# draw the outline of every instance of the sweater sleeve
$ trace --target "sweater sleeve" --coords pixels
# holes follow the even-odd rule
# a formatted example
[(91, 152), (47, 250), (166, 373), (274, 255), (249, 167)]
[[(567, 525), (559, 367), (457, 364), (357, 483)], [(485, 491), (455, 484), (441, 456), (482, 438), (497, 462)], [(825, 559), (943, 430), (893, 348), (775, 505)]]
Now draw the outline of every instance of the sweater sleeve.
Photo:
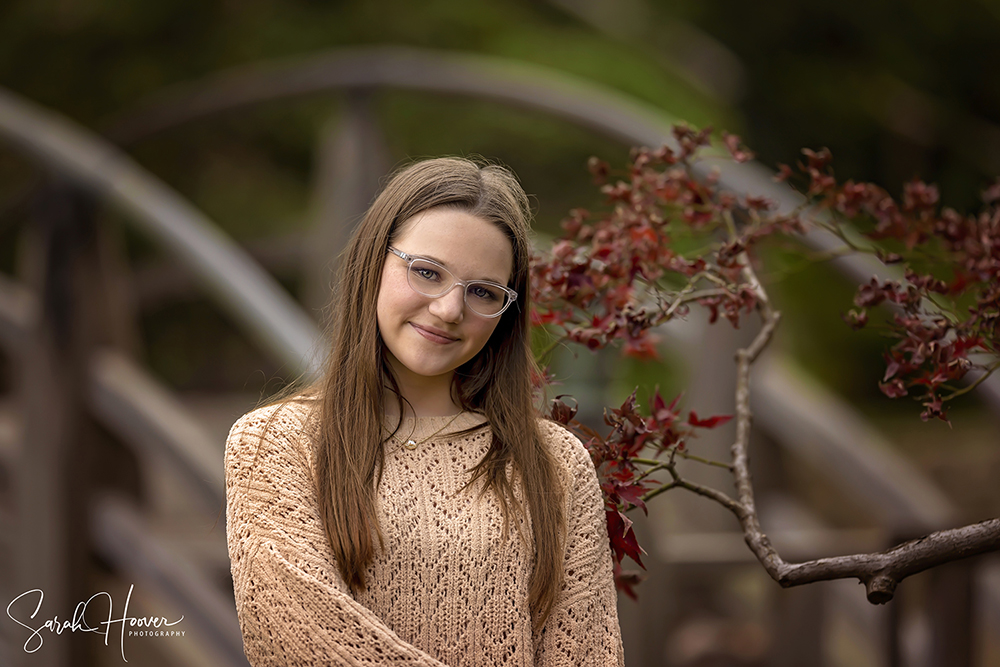
[(554, 445), (553, 450), (568, 470), (567, 501), (567, 534), (563, 586), (543, 629), (536, 655), (537, 667), (567, 667), (581, 665), (604, 667), (620, 667), (625, 664), (617, 611), (617, 600), (603, 500), (595, 469), (589, 454), (577, 438), (559, 426), (550, 423), (542, 426), (543, 432), (548, 432)]
[(375, 614), (355, 601), (339, 574), (320, 519), (308, 452), (304, 443), (301, 407), (291, 405), (283, 408), (265, 407), (245, 415), (231, 428), (226, 447), (227, 537), (237, 609), (247, 658), (253, 667), (316, 665), (403, 665), (444, 667), (443, 663), (399, 638)]

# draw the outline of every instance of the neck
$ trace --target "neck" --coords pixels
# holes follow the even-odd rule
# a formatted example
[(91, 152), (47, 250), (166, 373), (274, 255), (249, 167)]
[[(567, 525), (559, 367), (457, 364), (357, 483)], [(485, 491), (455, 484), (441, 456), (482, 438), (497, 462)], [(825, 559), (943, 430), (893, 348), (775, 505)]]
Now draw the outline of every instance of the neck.
[[(397, 373), (396, 379), (399, 390), (404, 399), (403, 405), (404, 417), (434, 417), (455, 415), (462, 411), (452, 394), (452, 383), (453, 373), (445, 376), (432, 377), (414, 376), (408, 373)], [(387, 416), (394, 416), (398, 414), (399, 406), (395, 396), (388, 392), (385, 400), (384, 411)]]

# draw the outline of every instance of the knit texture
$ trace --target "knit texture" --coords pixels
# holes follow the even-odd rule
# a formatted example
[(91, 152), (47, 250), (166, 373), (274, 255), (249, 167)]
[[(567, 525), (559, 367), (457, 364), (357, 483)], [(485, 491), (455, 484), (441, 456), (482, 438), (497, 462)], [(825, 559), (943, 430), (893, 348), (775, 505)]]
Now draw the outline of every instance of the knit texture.
[[(491, 440), (488, 427), (462, 437), (451, 434), (483, 421), (481, 417), (466, 413), (435, 437), (411, 450), (389, 442), (376, 510), (386, 543), (366, 572), (368, 589), (354, 597), (340, 576), (319, 515), (313, 472), (311, 400), (250, 411), (233, 425), (226, 446), (227, 534), (237, 608), (247, 657), (252, 666), (336, 665), (565, 666), (624, 664), (602, 498), (591, 459), (579, 440), (557, 424), (542, 422), (542, 433), (555, 455), (566, 486), (567, 534), (564, 584), (540, 636), (534, 636), (528, 602), (528, 587), (533, 557), (530, 517), (521, 525), (522, 541), (513, 525), (505, 536), (500, 507), (492, 493), (481, 494), (481, 483), (465, 489), (470, 469), (483, 457)], [(446, 425), (449, 417), (404, 421), (399, 436), (419, 441)]]

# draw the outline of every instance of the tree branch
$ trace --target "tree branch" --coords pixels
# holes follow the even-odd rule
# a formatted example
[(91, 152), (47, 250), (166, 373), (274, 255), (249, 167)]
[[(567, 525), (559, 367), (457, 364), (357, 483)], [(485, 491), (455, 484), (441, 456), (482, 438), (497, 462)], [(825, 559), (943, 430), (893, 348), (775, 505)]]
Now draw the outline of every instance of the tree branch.
[[(597, 349), (622, 338), (634, 345), (632, 351), (649, 352), (647, 333), (656, 325), (687, 310), (687, 303), (701, 301), (715, 321), (721, 313), (736, 326), (752, 307), (760, 317), (760, 328), (750, 345), (736, 352), (735, 429), (728, 465), (685, 454), (679, 447), (693, 428), (710, 428), (722, 422), (698, 420), (692, 410), (686, 424), (664, 403), (657, 390), (651, 417), (640, 417), (634, 392), (608, 422), (617, 429), (606, 439), (587, 429), (588, 442), (610, 505), (624, 512), (649, 500), (673, 488), (683, 488), (717, 502), (736, 516), (748, 547), (771, 577), (785, 587), (829, 579), (856, 578), (864, 583), (871, 603), (887, 603), (899, 582), (912, 574), (958, 559), (1000, 549), (1000, 518), (928, 535), (881, 552), (790, 563), (784, 561), (761, 528), (749, 466), (751, 368), (772, 339), (780, 319), (745, 250), (765, 237), (805, 231), (807, 225), (827, 230), (846, 244), (812, 259), (824, 259), (855, 252), (874, 253), (886, 263), (909, 260), (872, 242), (871, 236), (907, 241), (915, 234), (939, 239), (924, 249), (920, 241), (906, 253), (926, 264), (944, 250), (957, 273), (951, 285), (917, 271), (891, 281), (877, 275), (858, 289), (854, 301), (862, 311), (849, 322), (859, 328), (867, 323), (867, 309), (885, 301), (905, 310), (907, 318), (884, 325), (896, 343), (889, 395), (924, 387), (924, 417), (946, 418), (942, 402), (974, 389), (1000, 367), (994, 357), (989, 364), (974, 364), (968, 354), (980, 348), (996, 354), (996, 282), (1000, 264), (993, 262), (974, 277), (965, 278), (964, 263), (988, 253), (996, 231), (979, 223), (994, 218), (969, 216), (948, 235), (926, 232), (930, 216), (952, 231), (951, 215), (938, 209), (934, 187), (915, 181), (903, 195), (920, 201), (912, 213), (874, 184), (837, 183), (829, 166), (829, 151), (804, 151), (809, 162), (799, 169), (809, 180), (809, 192), (792, 214), (764, 213), (774, 208), (765, 198), (720, 192), (714, 178), (703, 179), (692, 170), (692, 155), (709, 144), (708, 133), (680, 125), (673, 130), (680, 152), (638, 150), (629, 168), (631, 176), (611, 186), (611, 201), (632, 201), (627, 210), (615, 204), (603, 219), (567, 230), (565, 240), (589, 256), (590, 264), (567, 263), (555, 255), (542, 266), (544, 271), (593, 277), (601, 272), (587, 306), (552, 311), (552, 320), (567, 329), (569, 340)], [(675, 465), (681, 457), (728, 468), (733, 476), (735, 495), (682, 479)], [(859, 235), (841, 223), (859, 216), (876, 218), (880, 224), (878, 235)], [(984, 374), (965, 388), (955, 389), (948, 381), (973, 366)], [(945, 301), (965, 302), (977, 299), (969, 319), (958, 318)], [(680, 255), (671, 237), (678, 230), (690, 245), (709, 244)], [(723, 140), (737, 162), (748, 154), (728, 137)], [(666, 470), (671, 477), (666, 484), (655, 482), (649, 476)], [(645, 444), (657, 452), (650, 458), (635, 457)], [(920, 347), (932, 344), (939, 353), (931, 360)], [(990, 200), (985, 211), (993, 216), (997, 205)], [(644, 294), (634, 292), (640, 283), (650, 290)], [(790, 167), (782, 167), (782, 179), (792, 174)], [(662, 253), (650, 254), (650, 243), (658, 246)], [(562, 305), (565, 298), (546, 294)], [(673, 443), (657, 451), (655, 443)], [(610, 264), (593, 259), (614, 257)], [(615, 550), (619, 561), (626, 552)]]
[(744, 270), (757, 290), (759, 299), (758, 308), (763, 324), (749, 347), (736, 351), (737, 370), (736, 391), (736, 436), (731, 447), (732, 464), (738, 502), (734, 512), (741, 525), (748, 546), (770, 575), (777, 580), (776, 575), (779, 568), (786, 565), (761, 529), (755, 504), (754, 493), (749, 468), (749, 443), (752, 418), (750, 407), (750, 368), (763, 349), (769, 344), (780, 318), (780, 313), (772, 308), (765, 292), (758, 282), (748, 261), (744, 256)]
[(748, 261), (744, 260), (744, 273), (748, 282), (758, 290), (758, 311), (764, 324), (748, 347), (737, 351), (736, 416), (736, 436), (731, 448), (733, 473), (737, 492), (737, 501), (724, 502), (701, 490), (695, 491), (715, 500), (734, 513), (740, 523), (746, 543), (771, 577), (784, 588), (825, 580), (856, 578), (865, 584), (868, 601), (874, 604), (883, 604), (891, 600), (898, 583), (909, 576), (952, 561), (1000, 549), (1000, 519), (992, 519), (964, 527), (941, 531), (903, 543), (883, 552), (827, 558), (792, 564), (783, 560), (760, 527), (749, 468), (749, 441), (752, 416), (750, 409), (750, 368), (762, 350), (769, 344), (781, 315), (772, 308)]
[(774, 579), (785, 588), (818, 581), (857, 577), (866, 587), (867, 599), (874, 604), (883, 604), (892, 599), (897, 584), (907, 577), (951, 561), (1000, 550), (1000, 519), (991, 519), (979, 523), (953, 529), (935, 532), (923, 537), (905, 542), (883, 552), (819, 559), (797, 564), (783, 563)]

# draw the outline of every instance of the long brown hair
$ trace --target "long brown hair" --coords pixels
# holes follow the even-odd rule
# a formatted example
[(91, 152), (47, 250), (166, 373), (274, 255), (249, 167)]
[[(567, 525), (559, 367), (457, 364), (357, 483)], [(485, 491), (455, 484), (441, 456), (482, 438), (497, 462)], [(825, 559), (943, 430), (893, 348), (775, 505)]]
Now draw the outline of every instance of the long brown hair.
[[(513, 275), (509, 286), (519, 294), (516, 303), (506, 310), (483, 351), (456, 371), (455, 390), (460, 407), (486, 416), (493, 439), (486, 454), (473, 469), (470, 482), (483, 479), (485, 492), (496, 494), (508, 527), (516, 515), (530, 514), (535, 550), (534, 568), (529, 585), (529, 604), (537, 630), (545, 621), (561, 586), (565, 527), (564, 498), (554, 459), (540, 435), (532, 395), (531, 375), (535, 367), (529, 340), (529, 202), (514, 175), (503, 167), (455, 158), (438, 158), (415, 163), (393, 174), (360, 222), (340, 260), (339, 279), (332, 304), (332, 347), (324, 376), (306, 392), (318, 395), (318, 433), (315, 443), (316, 476), (320, 514), (342, 577), (354, 592), (366, 588), (365, 571), (383, 540), (376, 514), (375, 498), (384, 463), (384, 405), (387, 398), (403, 403), (384, 352), (375, 314), (385, 254), (405, 220), (434, 207), (454, 207), (494, 224), (509, 238), (513, 252)], [(526, 508), (514, 497), (514, 479), (520, 481)], [(515, 476), (506, 475), (509, 465)]]

